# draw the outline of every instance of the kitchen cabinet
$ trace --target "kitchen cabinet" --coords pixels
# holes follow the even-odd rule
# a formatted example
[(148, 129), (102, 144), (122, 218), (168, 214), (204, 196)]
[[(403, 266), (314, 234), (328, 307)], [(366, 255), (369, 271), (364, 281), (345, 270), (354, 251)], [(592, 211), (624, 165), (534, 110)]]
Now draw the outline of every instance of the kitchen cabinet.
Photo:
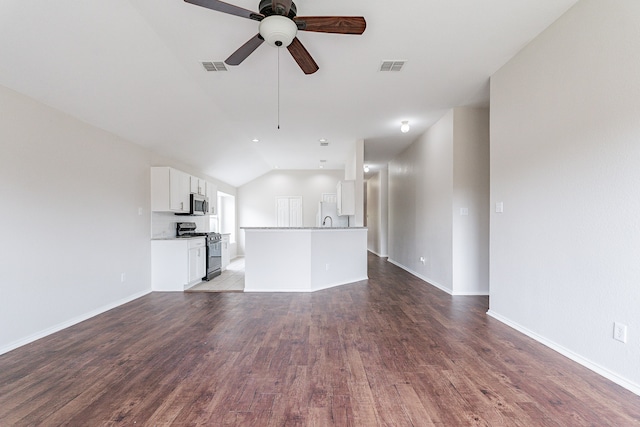
[(189, 213), (190, 209), (190, 176), (184, 172), (168, 167), (151, 167), (151, 211), (161, 212)]
[(197, 177), (191, 176), (190, 177), (190, 192), (196, 194), (203, 195), (201, 196), (205, 196), (207, 195), (206, 190), (206, 181)]
[(218, 215), (217, 192), (217, 185), (210, 182), (206, 182), (206, 196), (208, 197), (209, 207), (209, 215)]
[(194, 284), (201, 281), (202, 277), (204, 277), (206, 273), (205, 259), (206, 257), (206, 249), (204, 239), (196, 239), (197, 241), (190, 242), (188, 258), (189, 266), (189, 270), (188, 285)]
[(152, 266), (152, 291), (183, 291), (200, 282), (206, 273), (206, 255), (205, 238), (200, 238), (152, 240), (151, 250)]
[(224, 271), (230, 262), (230, 234), (223, 234), (221, 242), (221, 270)]
[(340, 181), (337, 186), (337, 211), (339, 216), (348, 215), (355, 215), (355, 181), (351, 180), (346, 181)]

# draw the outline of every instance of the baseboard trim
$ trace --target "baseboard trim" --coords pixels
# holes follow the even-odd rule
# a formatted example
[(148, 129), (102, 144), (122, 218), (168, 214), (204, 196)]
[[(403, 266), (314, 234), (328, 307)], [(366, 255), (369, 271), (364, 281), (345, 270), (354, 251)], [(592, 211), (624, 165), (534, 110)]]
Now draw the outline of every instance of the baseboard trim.
[(428, 284), (437, 288), (445, 292), (450, 295), (454, 295), (451, 290), (443, 285), (424, 276), (414, 271), (400, 263), (390, 258), (389, 257), (387, 261), (395, 265), (413, 275), (424, 281)]
[(368, 276), (365, 275), (359, 278), (347, 279), (349, 281), (330, 284), (324, 284), (317, 287), (306, 289), (288, 289), (272, 288), (261, 289), (246, 288), (245, 286), (244, 293), (271, 293), (269, 292), (277, 293), (312, 293), (318, 291), (344, 286), (368, 280)]
[(366, 249), (369, 250), (367, 251), (381, 258), (388, 258), (388, 254), (380, 254), (370, 249)]
[(129, 296), (125, 298), (79, 316), (73, 318), (18, 340), (0, 348), (0, 355), (1, 355), (42, 338), (84, 321), (134, 300), (153, 292), (150, 290), (146, 290)]
[(493, 318), (518, 331), (564, 356), (577, 363), (619, 385), (635, 394), (640, 396), (640, 385), (626, 379), (605, 368), (562, 346), (495, 312), (490, 310), (486, 313)]

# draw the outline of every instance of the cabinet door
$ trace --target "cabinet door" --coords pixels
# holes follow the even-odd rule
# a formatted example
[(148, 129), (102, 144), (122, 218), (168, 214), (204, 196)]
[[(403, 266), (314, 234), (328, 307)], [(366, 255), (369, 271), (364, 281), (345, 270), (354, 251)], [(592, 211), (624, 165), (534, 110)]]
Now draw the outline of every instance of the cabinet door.
[(223, 235), (222, 237), (221, 248), (221, 267), (224, 271), (229, 264), (230, 262), (229, 235)]
[(203, 270), (204, 270), (203, 263), (204, 258), (201, 253), (203, 248), (193, 248), (189, 250), (189, 284), (199, 281), (204, 275)]
[(217, 201), (217, 185), (210, 182), (206, 182), (206, 194), (208, 198), (209, 208), (209, 215), (217, 215), (218, 210)]
[(170, 173), (170, 207), (173, 212), (188, 213), (190, 210), (189, 206), (190, 202), (190, 189), (189, 187), (190, 183), (189, 179), (190, 179), (189, 175), (183, 172), (171, 168)]
[(205, 196), (206, 194), (206, 181), (197, 177), (191, 176), (190, 177), (190, 192), (192, 193), (201, 195)]
[(197, 279), (199, 280), (203, 278), (206, 274), (206, 249), (207, 248), (203, 247), (202, 248), (198, 248), (198, 260), (197, 269), (198, 267), (197, 275)]
[(339, 216), (348, 215), (355, 215), (355, 181), (349, 180), (351, 181), (340, 181), (337, 186), (337, 210)]

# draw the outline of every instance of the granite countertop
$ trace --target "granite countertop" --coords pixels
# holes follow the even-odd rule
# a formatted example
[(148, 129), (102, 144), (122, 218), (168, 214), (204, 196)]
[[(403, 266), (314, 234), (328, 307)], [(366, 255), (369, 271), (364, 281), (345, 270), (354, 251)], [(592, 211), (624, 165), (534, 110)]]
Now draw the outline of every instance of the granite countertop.
[(360, 230), (367, 229), (367, 227), (240, 227), (240, 229), (247, 230)]
[(196, 239), (204, 239), (204, 236), (182, 237), (173, 236), (170, 236), (166, 237), (157, 237), (150, 239), (153, 241), (163, 240), (162, 241), (174, 240), (178, 241)]

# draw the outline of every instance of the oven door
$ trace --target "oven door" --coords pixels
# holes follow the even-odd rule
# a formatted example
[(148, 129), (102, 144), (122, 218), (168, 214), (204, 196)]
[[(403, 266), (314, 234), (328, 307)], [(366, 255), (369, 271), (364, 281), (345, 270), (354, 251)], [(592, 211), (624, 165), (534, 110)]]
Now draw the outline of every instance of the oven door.
[(209, 280), (221, 274), (221, 259), (222, 241), (216, 242), (207, 242), (206, 252), (207, 254), (206, 271), (206, 275), (202, 280)]

